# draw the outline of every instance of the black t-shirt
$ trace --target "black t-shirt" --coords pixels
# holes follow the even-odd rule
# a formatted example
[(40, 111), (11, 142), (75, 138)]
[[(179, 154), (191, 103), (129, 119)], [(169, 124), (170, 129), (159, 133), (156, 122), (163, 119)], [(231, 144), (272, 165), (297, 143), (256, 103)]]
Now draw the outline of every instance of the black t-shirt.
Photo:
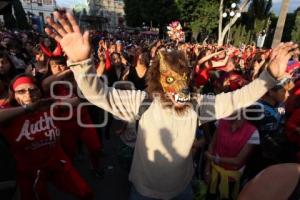
[(146, 78), (145, 80), (146, 74), (146, 72), (144, 76), (140, 78), (138, 75), (136, 70), (135, 67), (130, 67), (130, 68), (127, 80), (132, 82), (137, 90), (143, 90), (147, 87), (146, 82)]
[(278, 112), (278, 108), (271, 105), (263, 101), (259, 101), (254, 105), (247, 108), (247, 117), (248, 121), (252, 123), (256, 127), (259, 132), (261, 144), (262, 156), (265, 159), (272, 161), (272, 163), (279, 163), (287, 158), (287, 154), (286, 149), (288, 145), (288, 140), (283, 132), (284, 116)]

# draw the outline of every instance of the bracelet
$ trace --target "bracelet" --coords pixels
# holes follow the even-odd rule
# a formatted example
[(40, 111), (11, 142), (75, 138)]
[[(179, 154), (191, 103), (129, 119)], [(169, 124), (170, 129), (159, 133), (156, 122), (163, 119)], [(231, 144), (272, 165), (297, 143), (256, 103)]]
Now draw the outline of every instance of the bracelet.
[(73, 62), (69, 60), (67, 62), (67, 66), (70, 68), (76, 66), (81, 66), (79, 67), (83, 68), (83, 66), (87, 65), (91, 65), (92, 63), (92, 58), (88, 58), (86, 59), (81, 61), (75, 62)]

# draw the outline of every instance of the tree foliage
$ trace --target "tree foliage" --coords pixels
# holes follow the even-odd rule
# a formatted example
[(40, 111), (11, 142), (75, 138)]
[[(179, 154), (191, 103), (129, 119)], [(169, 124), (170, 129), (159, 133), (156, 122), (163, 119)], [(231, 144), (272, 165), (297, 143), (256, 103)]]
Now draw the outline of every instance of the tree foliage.
[(240, 43), (244, 43), (248, 44), (256, 41), (258, 35), (264, 30), (267, 32), (267, 38), (270, 32), (271, 31), (267, 31), (270, 29), (271, 22), (273, 19), (273, 14), (270, 10), (272, 6), (272, 0), (252, 0), (249, 6), (248, 11), (247, 13), (243, 13), (242, 17), (236, 24), (232, 29), (233, 35), (233, 41), (235, 45), (239, 45)]
[(181, 20), (186, 21), (184, 22), (189, 22), (193, 32), (205, 32), (209, 34), (210, 33), (218, 27), (218, 17), (219, 1), (217, 0), (178, 0), (177, 3), (178, 7), (180, 11)]
[(272, 7), (272, 0), (253, 0), (250, 5), (249, 8), (248, 12), (257, 19), (264, 19), (269, 16), (270, 11)]
[(299, 43), (300, 43), (300, 7), (296, 10), (298, 10), (296, 14), (295, 25), (294, 23), (294, 28), (291, 34), (292, 38), (292, 41)]
[(128, 25), (133, 26), (141, 26), (144, 21), (149, 26), (151, 22), (153, 26), (164, 25), (165, 25), (173, 20), (178, 20), (180, 16), (179, 17), (180, 14), (177, 6), (175, 0), (125, 0), (125, 17)]
[(126, 21), (129, 26), (141, 26), (143, 19), (142, 21), (141, 13), (140, 9), (139, 0), (124, 0), (125, 5), (124, 7), (125, 13), (125, 17)]
[(19, 1), (21, 0), (14, 0), (12, 1), (13, 5), (14, 12), (16, 19), (18, 28), (21, 29), (29, 29), (30, 27), (27, 20), (25, 11), (24, 10), (21, 2)]

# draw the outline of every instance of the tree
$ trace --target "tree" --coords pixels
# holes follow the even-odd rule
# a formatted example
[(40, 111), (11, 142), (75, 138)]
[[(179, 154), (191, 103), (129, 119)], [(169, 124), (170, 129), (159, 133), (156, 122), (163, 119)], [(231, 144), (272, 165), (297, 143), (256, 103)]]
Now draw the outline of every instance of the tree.
[[(9, 29), (29, 29), (30, 27), (27, 20), (26, 15), (26, 14), (20, 1), (21, 0), (12, 0), (2, 11), (5, 24), (5, 27)], [(14, 16), (13, 14), (14, 12)]]
[(280, 42), (282, 38), (282, 35), (284, 27), (287, 14), (289, 5), (289, 0), (283, 0), (282, 3), (281, 9), (275, 33), (272, 45), (272, 48), (278, 45)]
[(180, 19), (185, 22), (189, 22), (191, 28), (194, 34), (192, 35), (197, 36), (199, 32), (204, 33), (207, 35), (213, 32), (218, 26), (218, 7), (219, 5), (218, 0), (177, 0), (176, 2), (180, 12)]
[(2, 12), (3, 12), (4, 23), (6, 28), (9, 29), (13, 29), (17, 28), (16, 23), (17, 25), (16, 20), (12, 13), (12, 4), (10, 4), (4, 8)]
[(253, 0), (250, 5), (248, 11), (248, 12), (250, 15), (252, 23), (252, 28), (254, 31), (254, 35), (257, 35), (264, 30), (267, 30), (270, 17), (270, 11), (272, 7), (272, 0)]
[(124, 7), (126, 23), (130, 26), (141, 26), (142, 22), (143, 23), (141, 15), (139, 0), (126, 0), (124, 1), (125, 5)]
[(162, 25), (165, 25), (171, 21), (174, 20), (178, 20), (180, 14), (177, 6), (175, 2), (175, 0), (126, 0), (124, 1), (125, 5), (125, 17), (128, 25), (133, 26), (141, 26), (144, 21), (149, 26), (151, 22), (154, 26)]
[(292, 37), (292, 32), (295, 26), (296, 15), (297, 13), (295, 12), (293, 13), (288, 13), (285, 21), (285, 24), (283, 32), (281, 41), (284, 42), (286, 42), (291, 41)]
[[(223, 45), (225, 37), (227, 33), (230, 29), (235, 23), (239, 17), (240, 16), (236, 15), (232, 18), (229, 21), (225, 27), (223, 29), (223, 18), (222, 16), (223, 14), (224, 0), (220, 0), (219, 13), (219, 28), (218, 41), (218, 45)], [(238, 12), (242, 13), (243, 12), (244, 12), (247, 6), (250, 2), (250, 0), (243, 0), (239, 7)]]
[(161, 25), (165, 25), (174, 20), (178, 20), (180, 18), (180, 14), (177, 6), (174, 0), (140, 0), (141, 10), (141, 14), (143, 21), (144, 21), (149, 25), (151, 21), (153, 25), (156, 26)]
[(202, 1), (196, 0), (179, 0), (177, 1), (176, 1), (178, 8), (180, 12), (180, 16), (181, 20), (188, 22), (190, 22), (194, 21), (197, 17), (197, 15), (196, 10), (198, 6)]
[(21, 0), (14, 0), (12, 1), (13, 5), (14, 13), (17, 21), (17, 25), (19, 29), (29, 29), (30, 27), (27, 20), (26, 15), (26, 14), (20, 1)]
[(300, 43), (300, 10), (299, 8), (296, 14), (296, 16), (294, 28), (292, 32), (292, 41), (299, 43)]

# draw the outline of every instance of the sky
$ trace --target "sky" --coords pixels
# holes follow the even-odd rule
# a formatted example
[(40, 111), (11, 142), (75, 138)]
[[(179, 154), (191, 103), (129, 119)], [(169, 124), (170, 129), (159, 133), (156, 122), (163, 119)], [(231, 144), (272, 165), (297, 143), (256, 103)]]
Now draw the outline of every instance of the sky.
[(74, 5), (84, 3), (82, 4), (86, 3), (86, 0), (56, 0), (57, 5), (60, 7), (72, 8)]
[[(67, 8), (73, 7), (74, 4), (80, 3), (84, 3), (87, 1), (85, 0), (56, 0), (58, 6), (65, 7), (69, 7)], [(300, 5), (300, 0), (290, 0), (289, 11), (290, 12), (292, 12), (297, 9)], [(273, 0), (273, 5), (272, 9), (277, 15), (279, 14), (282, 0)]]
[[(293, 12), (295, 10), (299, 7), (300, 7), (300, 0), (290, 0), (289, 7), (289, 12)], [(280, 12), (281, 4), (282, 0), (273, 0), (273, 5), (272, 9), (278, 16)]]

